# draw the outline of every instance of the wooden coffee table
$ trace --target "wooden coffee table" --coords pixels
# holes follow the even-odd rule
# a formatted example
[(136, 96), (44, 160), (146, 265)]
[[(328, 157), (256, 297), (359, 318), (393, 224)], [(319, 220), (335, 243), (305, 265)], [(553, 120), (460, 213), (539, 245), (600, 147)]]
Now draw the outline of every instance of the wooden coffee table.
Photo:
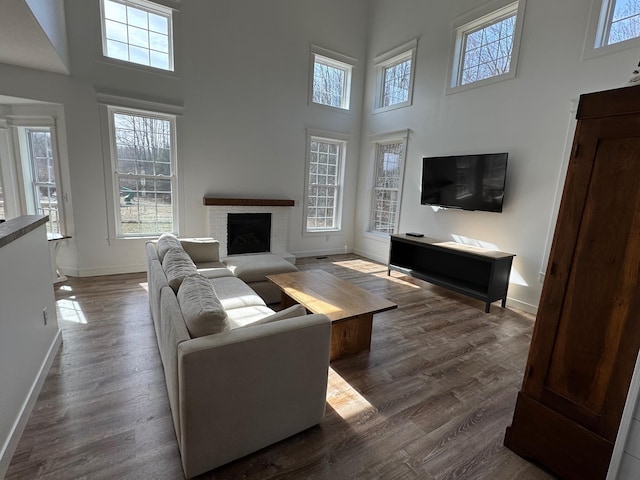
[(309, 312), (327, 315), (332, 320), (331, 360), (370, 349), (373, 314), (397, 308), (397, 304), (369, 292), (322, 270), (308, 270), (295, 272), (270, 275), (266, 278), (279, 287), (282, 293), (282, 306), (286, 308), (297, 303), (305, 307)]

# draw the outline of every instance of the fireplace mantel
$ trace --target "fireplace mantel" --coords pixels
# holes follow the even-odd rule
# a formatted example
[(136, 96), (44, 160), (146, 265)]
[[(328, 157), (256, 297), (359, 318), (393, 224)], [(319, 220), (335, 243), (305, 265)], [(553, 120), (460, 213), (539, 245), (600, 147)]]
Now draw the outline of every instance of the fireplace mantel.
[(294, 200), (280, 199), (266, 199), (244, 198), (235, 198), (213, 197), (205, 196), (203, 199), (203, 205), (208, 206), (263, 206), (286, 207), (291, 207), (295, 204)]

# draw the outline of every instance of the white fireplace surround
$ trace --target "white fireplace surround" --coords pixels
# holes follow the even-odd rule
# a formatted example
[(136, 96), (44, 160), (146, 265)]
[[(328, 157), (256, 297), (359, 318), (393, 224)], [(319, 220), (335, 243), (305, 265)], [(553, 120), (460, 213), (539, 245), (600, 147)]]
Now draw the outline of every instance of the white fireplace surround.
[(271, 253), (287, 256), (289, 224), (289, 207), (283, 206), (261, 206), (239, 205), (207, 205), (208, 213), (209, 235), (220, 242), (220, 257), (224, 258), (228, 256), (227, 245), (228, 232), (227, 227), (227, 217), (229, 213), (271, 213), (271, 234), (270, 238), (271, 248)]

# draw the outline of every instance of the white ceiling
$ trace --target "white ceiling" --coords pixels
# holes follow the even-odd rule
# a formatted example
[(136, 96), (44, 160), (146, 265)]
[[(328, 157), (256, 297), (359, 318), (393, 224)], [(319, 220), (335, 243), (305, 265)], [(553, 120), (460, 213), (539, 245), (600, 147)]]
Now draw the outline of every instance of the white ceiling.
[(8, 64), (65, 74), (69, 73), (66, 67), (63, 63), (27, 4), (24, 0), (0, 0), (0, 63)]

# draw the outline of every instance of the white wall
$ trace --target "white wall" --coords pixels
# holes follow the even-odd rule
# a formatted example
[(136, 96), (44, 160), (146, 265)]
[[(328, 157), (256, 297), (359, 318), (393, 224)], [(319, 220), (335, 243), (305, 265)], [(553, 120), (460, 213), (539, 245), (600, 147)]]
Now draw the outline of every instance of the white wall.
[[(0, 263), (3, 273), (0, 277), (0, 468), (0, 478), (3, 478), (49, 368), (61, 341), (57, 320), (51, 276), (51, 265), (45, 227), (44, 224), (11, 243), (0, 248)], [(43, 311), (46, 307), (49, 320), (44, 324)]]
[[(414, 0), (373, 0), (362, 131), (363, 137), (359, 174), (356, 237), (356, 252), (385, 261), (388, 254), (388, 240), (365, 234), (370, 208), (372, 161), (367, 139), (369, 135), (409, 128), (411, 132), (406, 157), (405, 181), (399, 226), (400, 232), (417, 231), (437, 238), (450, 239), (455, 235), (495, 245), (502, 250), (515, 253), (514, 268), (524, 281), (509, 286), (509, 304), (532, 311), (537, 307), (542, 285), (539, 278), (550, 223), (553, 215), (554, 197), (564, 158), (571, 117), (572, 100), (582, 93), (623, 86), (637, 62), (638, 54), (634, 49), (582, 61), (581, 57), (591, 3), (583, 0), (562, 1), (539, 0), (527, 2), (516, 78), (450, 95), (445, 94), (451, 51), (451, 22), (474, 8), (487, 3), (481, 0), (422, 2)], [(420, 205), (421, 160), (422, 156), (494, 152), (506, 151), (510, 153), (503, 214), (451, 210), (434, 211), (429, 207)], [(418, 38), (413, 106), (384, 113), (372, 113), (375, 84), (375, 70), (372, 65), (372, 58), (414, 38)]]

